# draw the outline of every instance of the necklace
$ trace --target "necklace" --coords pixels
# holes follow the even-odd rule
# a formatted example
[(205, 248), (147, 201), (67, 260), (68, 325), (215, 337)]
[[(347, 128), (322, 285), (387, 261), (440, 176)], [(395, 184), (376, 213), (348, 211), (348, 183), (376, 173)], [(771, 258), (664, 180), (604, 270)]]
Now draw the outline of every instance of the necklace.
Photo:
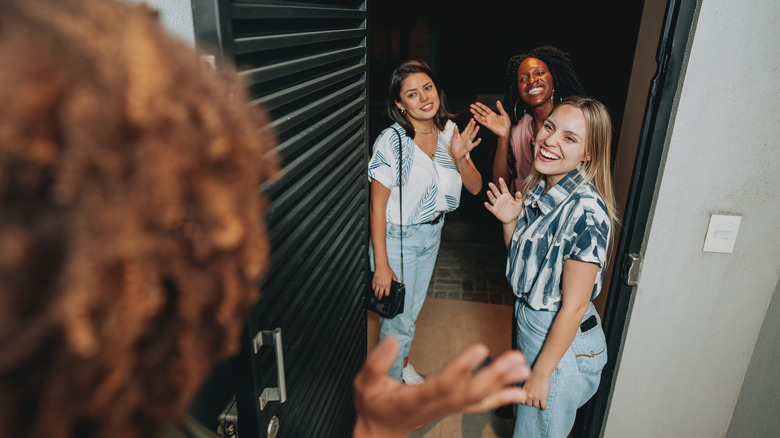
[[(433, 160), (435, 157), (437, 146), (437, 142), (435, 137), (433, 140), (434, 141), (433, 150), (431, 153), (425, 152), (425, 150), (421, 147), (421, 151), (422, 150)], [(428, 135), (436, 133), (438, 137), (438, 128), (434, 125), (429, 132), (421, 132), (415, 129), (415, 132), (422, 135)], [(428, 143), (430, 143), (429, 138), (431, 137), (426, 137), (426, 140), (420, 139), (420, 143), (417, 144), (421, 146), (425, 144), (425, 148), (429, 148)]]

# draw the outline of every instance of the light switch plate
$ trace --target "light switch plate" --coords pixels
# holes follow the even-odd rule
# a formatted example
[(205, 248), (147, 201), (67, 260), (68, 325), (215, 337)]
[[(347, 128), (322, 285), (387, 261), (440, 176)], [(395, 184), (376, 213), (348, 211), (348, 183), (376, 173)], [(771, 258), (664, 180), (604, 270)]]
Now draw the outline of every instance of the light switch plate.
[(742, 216), (740, 215), (712, 214), (710, 220), (704, 244), (703, 251), (708, 252), (732, 253), (734, 248), (737, 235)]

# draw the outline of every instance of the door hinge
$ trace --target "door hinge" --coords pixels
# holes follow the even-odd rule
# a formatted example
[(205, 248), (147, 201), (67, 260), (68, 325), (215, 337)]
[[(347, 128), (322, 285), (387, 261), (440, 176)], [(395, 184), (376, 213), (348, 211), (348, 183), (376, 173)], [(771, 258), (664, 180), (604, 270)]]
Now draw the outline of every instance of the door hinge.
[(626, 286), (636, 286), (638, 283), (642, 260), (642, 257), (638, 254), (626, 254), (622, 268), (621, 277)]

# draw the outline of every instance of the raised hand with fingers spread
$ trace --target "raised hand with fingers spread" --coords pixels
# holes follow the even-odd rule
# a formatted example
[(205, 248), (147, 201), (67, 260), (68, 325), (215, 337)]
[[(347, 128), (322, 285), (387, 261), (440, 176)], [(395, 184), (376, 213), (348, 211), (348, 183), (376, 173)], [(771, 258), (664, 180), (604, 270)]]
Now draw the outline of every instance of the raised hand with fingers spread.
[(479, 128), (476, 124), (475, 120), (471, 119), (461, 134), (459, 128), (455, 127), (450, 145), (450, 152), (456, 162), (466, 159), (468, 154), (478, 145), (481, 143), (482, 138), (476, 138)]
[(484, 203), (485, 207), (504, 224), (509, 224), (517, 221), (517, 219), (521, 212), (523, 207), (521, 192), (516, 192), (513, 196), (509, 190), (503, 178), (499, 178), (497, 187), (493, 182), (489, 183), (489, 189), (487, 195), (489, 202)]
[(515, 384), (523, 381), (530, 373), (523, 354), (515, 350), (505, 352), (479, 371), (474, 371), (487, 359), (488, 351), (484, 345), (475, 344), (464, 351), (437, 374), (429, 377), (424, 383), (417, 385), (405, 385), (386, 375), (398, 353), (398, 343), (392, 336), (388, 336), (370, 353), (363, 368), (354, 379), (356, 409), (358, 416), (353, 435), (354, 438), (370, 437), (375, 438), (405, 437), (417, 428), (448, 415), (463, 412), (482, 412), (510, 403), (525, 403), (526, 392)]
[(461, 176), (465, 188), (474, 194), (478, 193), (482, 188), (482, 182), (481, 175), (477, 170), (470, 157), (470, 153), (476, 146), (480, 144), (482, 139), (476, 137), (479, 129), (474, 119), (471, 119), (462, 132), (455, 125), (449, 148), (449, 152)]
[(510, 117), (509, 116), (504, 109), (500, 101), (497, 101), (496, 104), (499, 114), (497, 114), (491, 109), (485, 105), (479, 102), (470, 105), (470, 110), (476, 121), (500, 138), (508, 138), (510, 133), (511, 125)]
[(513, 196), (503, 178), (498, 178), (498, 187), (492, 182), (488, 183), (489, 188), (487, 195), (489, 202), (484, 203), (485, 207), (498, 219), (502, 222), (503, 228), (504, 243), (508, 247), (517, 224), (519, 215), (521, 214), (523, 207), (522, 196), (521, 192), (516, 192)]

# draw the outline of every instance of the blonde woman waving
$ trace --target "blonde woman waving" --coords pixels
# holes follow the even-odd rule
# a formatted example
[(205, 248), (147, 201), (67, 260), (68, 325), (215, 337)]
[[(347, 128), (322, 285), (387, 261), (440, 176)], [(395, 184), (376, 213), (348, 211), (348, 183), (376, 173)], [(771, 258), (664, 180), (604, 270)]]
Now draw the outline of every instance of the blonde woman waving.
[(518, 348), (525, 353), (532, 371), (524, 386), (528, 397), (524, 405), (518, 405), (514, 437), (565, 437), (572, 428), (576, 412), (596, 391), (607, 356), (605, 339), (600, 319), (591, 302), (600, 292), (615, 213), (612, 183), (609, 171), (611, 124), (607, 109), (598, 100), (582, 97), (571, 97), (558, 104), (536, 134), (534, 145), (534, 165), (523, 192), (512, 194), (503, 179), (489, 185), (487, 208), (503, 223), (505, 243), (508, 247), (507, 276), (516, 296), (515, 309)]

